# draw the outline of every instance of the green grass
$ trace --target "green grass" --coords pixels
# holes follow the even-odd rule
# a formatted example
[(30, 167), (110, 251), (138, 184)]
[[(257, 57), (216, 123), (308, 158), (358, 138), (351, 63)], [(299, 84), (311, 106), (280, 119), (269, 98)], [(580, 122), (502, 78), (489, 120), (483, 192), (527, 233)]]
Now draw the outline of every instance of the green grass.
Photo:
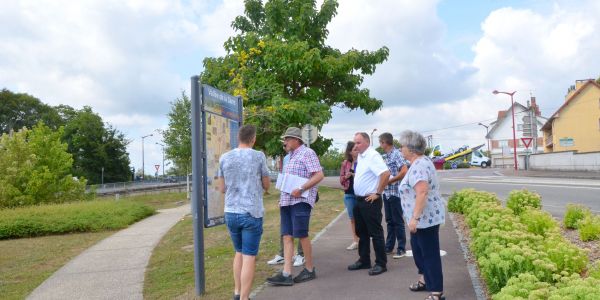
[[(122, 194), (120, 200), (125, 200), (144, 204), (152, 207), (156, 209), (161, 209), (172, 208), (188, 202), (186, 192), (180, 193), (168, 193), (150, 194), (138, 195), (123, 197)], [(114, 200), (116, 196), (112, 195), (113, 196), (106, 196), (97, 198), (103, 200)]]
[[(107, 231), (45, 236), (41, 237), (0, 240), (0, 299), (23, 299), (52, 274), (70, 260), (92, 245), (114, 233), (114, 229)], [(130, 203), (127, 205), (136, 205), (145, 204), (157, 208), (176, 206), (177, 202), (185, 200), (185, 193), (164, 193), (158, 194), (128, 197), (118, 201), (114, 201), (114, 196), (107, 199), (82, 203), (62, 204), (63, 206), (91, 204), (94, 208), (97, 202), (110, 203)], [(27, 211), (33, 213), (37, 211), (37, 215), (42, 215), (49, 210), (61, 210), (55, 207), (51, 208), (45, 206), (33, 206), (17, 212), (23, 214)], [(5, 221), (6, 216), (14, 215), (8, 218), (14, 218), (15, 210), (0, 210), (0, 223)], [(69, 216), (62, 216), (68, 219)]]
[(62, 204), (49, 204), (0, 210), (0, 239), (18, 238), (81, 232), (96, 232), (106, 230), (112, 230), (124, 228), (133, 223), (154, 213), (155, 209), (140, 203), (129, 201), (118, 201), (96, 200), (95, 201), (77, 202)]
[(0, 299), (23, 299), (52, 274), (70, 260), (84, 250), (113, 233), (113, 231), (103, 231), (105, 232), (75, 234), (6, 240), (0, 240)]
[[(192, 221), (191, 217), (187, 217), (171, 229), (155, 249), (149, 264), (144, 285), (144, 299), (196, 299), (195, 294), (193, 260), (193, 234)], [(205, 246), (206, 292), (202, 299), (230, 299), (233, 291), (232, 261), (234, 253), (231, 242), (225, 225), (204, 229)], [(275, 269), (265, 263), (279, 251), (279, 209), (278, 204), (279, 194), (273, 188), (271, 194), (264, 198), (265, 212), (262, 238), (257, 263), (254, 287), (264, 282), (266, 278), (272, 275)], [(344, 209), (342, 190), (319, 187), (320, 200), (311, 214), (311, 238), (323, 228)]]

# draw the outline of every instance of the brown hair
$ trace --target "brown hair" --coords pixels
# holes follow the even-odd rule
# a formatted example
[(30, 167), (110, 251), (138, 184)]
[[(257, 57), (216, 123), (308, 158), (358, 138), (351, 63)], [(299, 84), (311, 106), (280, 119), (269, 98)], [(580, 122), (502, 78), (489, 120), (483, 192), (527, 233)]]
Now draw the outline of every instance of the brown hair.
[(379, 140), (384, 143), (388, 145), (393, 145), (393, 137), (391, 133), (385, 132), (386, 133), (382, 133), (379, 137)]
[(244, 125), (239, 129), (238, 136), (239, 141), (244, 144), (249, 144), (253, 141), (252, 140), (256, 135), (256, 127), (253, 125)]
[(355, 143), (352, 141), (348, 141), (344, 155), (346, 160), (350, 162), (353, 162), (353, 158), (351, 153), (354, 147)]

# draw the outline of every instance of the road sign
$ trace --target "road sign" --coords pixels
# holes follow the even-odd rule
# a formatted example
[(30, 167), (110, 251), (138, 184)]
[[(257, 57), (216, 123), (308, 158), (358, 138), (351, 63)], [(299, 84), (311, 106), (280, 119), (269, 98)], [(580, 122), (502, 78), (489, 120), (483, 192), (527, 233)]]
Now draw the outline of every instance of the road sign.
[(305, 142), (309, 145), (315, 142), (318, 137), (318, 128), (312, 125), (308, 124), (303, 126), (302, 131), (302, 137)]
[(521, 140), (523, 143), (526, 149), (530, 146), (533, 139), (534, 138), (527, 138), (523, 137), (522, 139), (521, 137)]
[(160, 167), (160, 165), (156, 164), (155, 167), (157, 173)]

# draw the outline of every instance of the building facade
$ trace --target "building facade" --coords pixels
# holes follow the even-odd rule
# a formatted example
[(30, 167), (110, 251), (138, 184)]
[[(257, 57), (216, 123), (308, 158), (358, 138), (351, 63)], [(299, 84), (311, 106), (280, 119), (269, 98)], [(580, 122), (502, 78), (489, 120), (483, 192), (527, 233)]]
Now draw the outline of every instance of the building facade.
[(566, 96), (563, 104), (545, 123), (542, 127), (544, 138), (544, 152), (549, 153), (553, 152), (574, 151), (579, 153), (600, 151), (600, 85), (592, 79), (577, 80), (575, 85), (570, 87)]
[[(542, 116), (534, 96), (525, 106), (517, 102), (507, 110), (499, 111), (496, 121), (490, 124), (491, 128), (486, 137), (490, 142), (492, 166), (503, 168), (514, 168), (514, 149), (512, 125), (512, 110), (514, 107), (515, 123), (515, 131), (518, 162), (519, 168), (523, 168), (525, 161), (524, 157), (529, 153), (543, 152), (544, 148), (543, 139), (543, 133), (540, 128), (546, 123), (547, 119)], [(531, 138), (531, 144), (526, 148), (522, 138)]]

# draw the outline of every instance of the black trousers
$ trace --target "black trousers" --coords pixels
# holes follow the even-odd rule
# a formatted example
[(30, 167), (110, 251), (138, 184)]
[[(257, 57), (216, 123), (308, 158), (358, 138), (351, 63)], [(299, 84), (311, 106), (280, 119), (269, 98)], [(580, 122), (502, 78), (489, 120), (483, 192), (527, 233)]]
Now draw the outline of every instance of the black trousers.
[(359, 245), (358, 250), (361, 263), (371, 265), (370, 250), (370, 239), (372, 241), (376, 259), (375, 260), (375, 264), (386, 268), (387, 260), (385, 249), (384, 232), (381, 224), (382, 220), (382, 207), (383, 203), (381, 198), (378, 199), (370, 203), (365, 201), (365, 197), (356, 196), (357, 201), (353, 211), (355, 220), (355, 229), (359, 239)]

